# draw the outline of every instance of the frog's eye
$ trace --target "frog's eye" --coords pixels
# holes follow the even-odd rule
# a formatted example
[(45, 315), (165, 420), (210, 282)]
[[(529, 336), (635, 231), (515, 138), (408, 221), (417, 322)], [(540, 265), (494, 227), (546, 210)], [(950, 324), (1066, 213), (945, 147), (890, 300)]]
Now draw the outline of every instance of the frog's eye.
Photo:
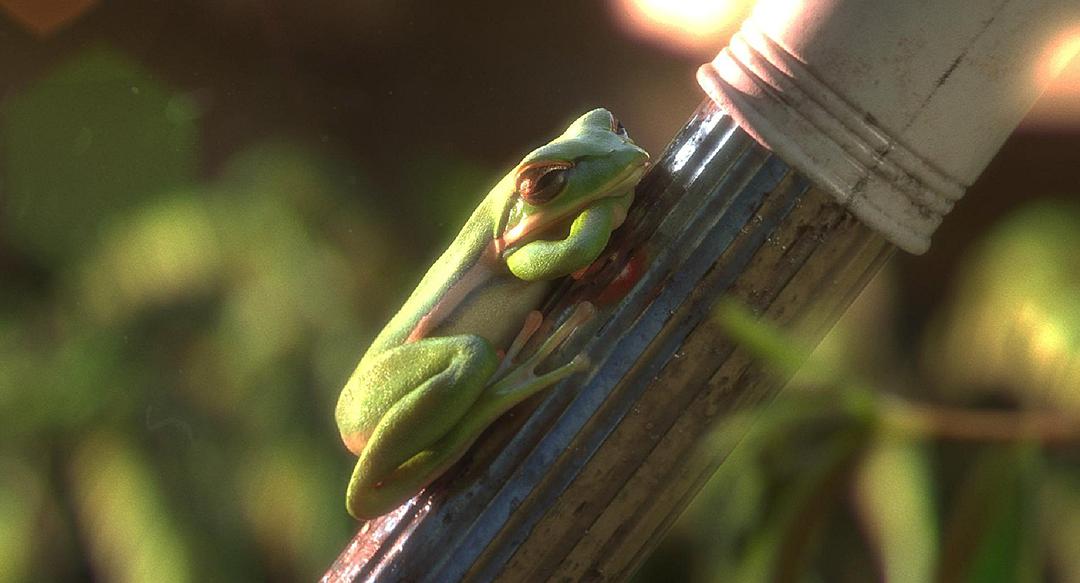
[(517, 192), (525, 202), (534, 205), (541, 205), (555, 198), (563, 189), (567, 181), (567, 174), (571, 164), (564, 162), (528, 166), (519, 171), (516, 184)]
[(610, 119), (611, 124), (610, 125), (612, 132), (624, 138), (628, 138), (628, 133), (626, 129), (623, 125), (614, 115), (609, 113)]

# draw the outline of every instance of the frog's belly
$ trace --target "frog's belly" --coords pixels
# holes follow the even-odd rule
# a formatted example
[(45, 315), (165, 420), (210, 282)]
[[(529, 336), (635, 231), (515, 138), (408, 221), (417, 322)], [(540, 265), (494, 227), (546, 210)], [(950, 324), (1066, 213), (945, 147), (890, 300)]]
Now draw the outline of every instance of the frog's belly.
[(448, 315), (428, 336), (448, 336), (460, 334), (477, 334), (487, 339), (495, 349), (505, 349), (518, 334), (528, 313), (538, 308), (551, 287), (549, 282), (525, 282), (512, 277), (508, 278), (496, 278), (470, 292), (463, 302)]

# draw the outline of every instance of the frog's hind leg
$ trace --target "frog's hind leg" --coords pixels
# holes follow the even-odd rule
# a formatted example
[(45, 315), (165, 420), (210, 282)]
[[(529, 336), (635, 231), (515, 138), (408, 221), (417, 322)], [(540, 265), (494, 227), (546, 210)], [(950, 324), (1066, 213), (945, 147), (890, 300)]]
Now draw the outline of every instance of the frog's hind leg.
[(442, 474), (462, 457), (486, 426), (477, 426), (471, 423), (462, 423), (441, 439), (402, 463), (374, 485), (364, 479), (359, 461), (354, 469), (347, 491), (347, 504), (350, 514), (358, 518), (372, 518), (386, 513), (401, 505)]
[(580, 356), (569, 363), (544, 374), (537, 375), (534, 370), (577, 329), (596, 312), (591, 304), (583, 303), (577, 306), (571, 315), (528, 359), (484, 390), (473, 406), (447, 434), (393, 469), (376, 484), (368, 484), (362, 479), (356, 479), (361, 469), (359, 462), (349, 486), (348, 499), (353, 516), (375, 516), (386, 512), (401, 504), (460, 459), (472, 444), (487, 427), (510, 408), (543, 389), (584, 368), (588, 361)]
[[(361, 452), (348, 489), (346, 503), (350, 513), (357, 517), (374, 517), (390, 511), (438, 474), (411, 475), (409, 480), (421, 483), (415, 489), (400, 491), (391, 484), (400, 480), (401, 472), (416, 471), (416, 465), (409, 463), (416, 452), (423, 452), (442, 440), (471, 413), (498, 364), (495, 352), (487, 341), (476, 335), (461, 335), (452, 337), (430, 338), (397, 347), (384, 354), (360, 375), (361, 383), (370, 387), (358, 387), (357, 391), (381, 391), (399, 397), (381, 416)], [(389, 382), (401, 387), (385, 386)]]

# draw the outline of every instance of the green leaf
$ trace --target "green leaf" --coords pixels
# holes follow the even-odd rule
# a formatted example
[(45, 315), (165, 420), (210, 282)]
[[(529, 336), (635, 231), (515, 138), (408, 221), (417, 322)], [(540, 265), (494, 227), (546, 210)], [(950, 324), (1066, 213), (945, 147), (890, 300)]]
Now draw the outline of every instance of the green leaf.
[(1015, 583), (1041, 580), (1041, 565), (1039, 561), (1037, 526), (1038, 481), (1040, 471), (1038, 450), (1030, 444), (987, 449), (980, 454), (957, 493), (949, 523), (944, 547), (940, 578), (947, 581), (969, 581), (973, 583)]
[(880, 437), (864, 455), (855, 477), (855, 503), (861, 524), (876, 552), (886, 581), (890, 583), (920, 583), (932, 580), (935, 569), (939, 535), (937, 530), (932, 477), (925, 450), (919, 443), (886, 434)]

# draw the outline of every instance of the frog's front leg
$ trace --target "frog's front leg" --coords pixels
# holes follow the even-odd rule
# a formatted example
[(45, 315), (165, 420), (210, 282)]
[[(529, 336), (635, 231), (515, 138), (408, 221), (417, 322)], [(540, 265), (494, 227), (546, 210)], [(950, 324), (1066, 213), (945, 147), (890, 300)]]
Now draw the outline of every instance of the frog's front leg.
[(510, 253), (506, 260), (507, 266), (516, 277), (526, 281), (553, 279), (570, 274), (589, 265), (600, 255), (607, 244), (613, 230), (621, 219), (621, 201), (616, 199), (599, 202), (581, 212), (572, 222), (567, 236), (560, 240), (535, 240)]

